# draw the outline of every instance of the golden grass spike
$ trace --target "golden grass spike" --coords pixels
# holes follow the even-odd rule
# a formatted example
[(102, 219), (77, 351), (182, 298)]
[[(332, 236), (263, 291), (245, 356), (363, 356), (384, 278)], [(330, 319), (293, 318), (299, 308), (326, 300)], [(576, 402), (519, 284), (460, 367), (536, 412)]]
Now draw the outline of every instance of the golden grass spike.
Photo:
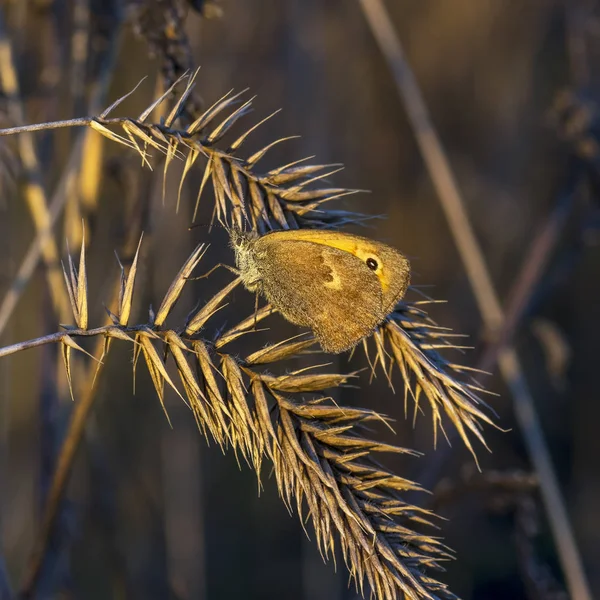
[(217, 125), (209, 135), (206, 140), (209, 144), (213, 144), (219, 140), (225, 135), (230, 128), (236, 121), (250, 112), (252, 103), (256, 96), (253, 96), (226, 118), (218, 125)]
[(192, 348), (195, 353), (204, 379), (205, 389), (210, 400), (210, 407), (215, 417), (219, 422), (223, 431), (229, 436), (228, 429), (227, 420), (233, 418), (227, 405), (222, 396), (214, 374), (216, 372), (220, 374), (212, 362), (206, 345), (200, 341), (192, 341)]
[(149, 133), (149, 135), (157, 140), (159, 140), (168, 146), (169, 140), (173, 138), (173, 134), (168, 135), (162, 131), (160, 126), (155, 124), (150, 124), (146, 126), (146, 129)]
[(216, 216), (218, 221), (225, 227), (229, 226), (227, 219), (228, 212), (225, 192), (220, 183), (218, 176), (215, 171), (214, 165), (214, 161), (211, 159), (213, 166), (211, 173), (212, 175), (212, 181), (215, 198), (214, 213)]
[[(178, 371), (183, 382), (186, 386), (186, 390), (197, 389), (198, 396), (203, 396), (188, 363), (184, 352), (191, 352), (180, 337), (172, 330), (166, 332), (165, 339), (168, 349), (173, 357)], [(183, 398), (185, 404), (191, 409), (191, 405)]]
[(253, 213), (257, 218), (259, 226), (265, 227), (269, 230), (272, 228), (266, 208), (262, 191), (259, 185), (251, 179), (247, 180)]
[(305, 339), (293, 342), (291, 340), (301, 337), (305, 337), (308, 333), (301, 333), (287, 340), (283, 340), (274, 344), (271, 344), (247, 356), (245, 360), (246, 364), (251, 365), (266, 364), (297, 356), (305, 350), (317, 342), (313, 339)]
[(72, 385), (71, 360), (71, 348), (66, 342), (62, 342), (61, 346), (63, 362), (65, 367), (65, 372), (67, 380), (72, 401), (74, 401), (74, 395)]
[[(79, 351), (91, 357), (92, 359), (97, 360), (95, 357), (86, 351), (73, 340), (70, 336), (66, 335), (61, 337), (61, 343), (62, 355), (68, 384), (72, 400), (74, 401), (74, 397), (72, 385), (71, 356), (71, 350), (74, 349)], [(98, 361), (99, 365), (102, 361)]]
[(196, 78), (200, 69), (198, 68), (189, 79), (184, 91), (175, 105), (165, 120), (165, 127), (171, 128), (173, 124), (180, 114), (182, 109), (184, 106), (194, 87)]
[(196, 133), (200, 130), (200, 126), (209, 113), (229, 97), (233, 90), (232, 88), (218, 100), (215, 102), (191, 124), (190, 124), (186, 130), (188, 134), (192, 135)]
[(69, 272), (69, 278), (67, 278), (63, 263), (63, 272), (67, 286), (69, 298), (76, 323), (78, 327), (84, 329), (81, 310), (82, 306), (81, 290), (80, 288), (78, 275), (72, 258), (69, 252), (68, 256)]
[(302, 137), (298, 135), (289, 136), (277, 139), (253, 154), (244, 162), (251, 167), (255, 167), (259, 160), (261, 160), (268, 151), (278, 144), (288, 140), (299, 139)]
[(71, 275), (67, 273), (64, 263), (61, 261), (62, 268), (66, 286), (72, 311), (75, 322), (78, 323), (78, 310), (77, 303), (75, 297), (75, 289), (72, 283)]
[(88, 328), (89, 312), (88, 314), (87, 276), (85, 250), (85, 226), (82, 220), (82, 226), (83, 228), (80, 254), (79, 269), (77, 279), (77, 306), (79, 318), (78, 323), (79, 327), (84, 330)]
[(164, 402), (164, 382), (166, 382), (185, 403), (185, 399), (174, 384), (169, 376), (159, 355), (151, 341), (148, 332), (140, 332), (139, 340), (145, 360), (164, 411), (170, 424), (171, 424)]
[(166, 195), (166, 189), (167, 175), (169, 167), (172, 161), (176, 154), (179, 141), (176, 139), (169, 139), (167, 149), (164, 166), (163, 172), (162, 191), (162, 204), (164, 207)]
[[(431, 409), (434, 438), (436, 444), (438, 427), (445, 434), (440, 410), (444, 412), (456, 428), (463, 442), (478, 462), (474, 449), (470, 441), (470, 435), (474, 436), (487, 448), (480, 427), (484, 423), (497, 427), (491, 418), (481, 408), (491, 410), (476, 393), (484, 393), (479, 389), (471, 389), (471, 384), (456, 379), (451, 372), (460, 373), (436, 352), (438, 348), (445, 349), (451, 346), (439, 343), (444, 337), (442, 329), (434, 325), (424, 312), (410, 304), (401, 303), (390, 320), (383, 325), (384, 343), (388, 343), (393, 357), (387, 356), (391, 363), (396, 364), (405, 383), (404, 405), (406, 417), (409, 392), (414, 400), (414, 420), (421, 409), (419, 405), (421, 398), (427, 399)], [(385, 372), (389, 370), (381, 365)]]
[[(96, 382), (99, 375), (105, 359), (108, 354), (110, 347), (111, 341), (112, 341), (110, 336), (106, 335), (103, 340), (102, 351), (101, 355), (97, 362), (92, 381), (91, 386), (92, 389), (95, 388)], [(133, 341), (128, 337), (128, 341)]]
[[(147, 366), (150, 375), (164, 413), (170, 426), (173, 427), (164, 402), (164, 378), (156, 363), (154, 355), (147, 352), (146, 346), (151, 344), (150, 340), (143, 334), (138, 336), (139, 344)], [(156, 353), (156, 357), (161, 365), (160, 359)], [(154, 350), (153, 345), (151, 350)]]
[[(286, 189), (284, 193), (290, 193), (290, 195), (293, 195), (306, 187), (315, 183), (315, 182), (323, 180), (334, 174), (335, 174), (344, 170), (344, 166), (341, 166), (333, 170), (322, 173), (311, 178), (304, 179), (301, 182), (294, 186)], [(339, 191), (345, 191), (341, 187)]]
[(201, 132), (212, 120), (217, 115), (223, 110), (234, 103), (239, 97), (248, 91), (248, 87), (233, 96), (229, 97), (233, 90), (232, 89), (206, 111), (193, 123), (188, 127), (187, 131), (192, 135)]
[(168, 342), (182, 382), (185, 387), (189, 402), (188, 406), (193, 409), (196, 416), (202, 420), (202, 424), (208, 428), (215, 440), (222, 446), (224, 442), (223, 431), (218, 422), (214, 420), (208, 410), (208, 400), (202, 391), (191, 368), (185, 355), (184, 351), (192, 352), (174, 332), (169, 331), (166, 338)]
[(110, 113), (126, 99), (132, 95), (140, 86), (144, 82), (147, 77), (143, 77), (136, 85), (133, 89), (126, 94), (120, 97), (101, 113), (99, 116), (100, 119), (106, 119)]
[(92, 119), (89, 123), (90, 127), (105, 137), (128, 148), (138, 150), (136, 146), (126, 139), (110, 130), (95, 119)]
[(328, 373), (324, 374), (299, 375), (295, 376), (290, 375), (275, 377), (265, 374), (257, 375), (269, 388), (277, 391), (293, 393), (322, 391), (330, 388), (342, 386), (347, 383), (350, 378), (356, 377), (356, 373), (343, 374)]
[(269, 191), (267, 194), (267, 200), (269, 208), (276, 222), (284, 229), (290, 229), (289, 225), (286, 219), (279, 199), (273, 192)]
[(196, 146), (192, 146), (187, 156), (182, 175), (180, 181), (178, 189), (177, 201), (176, 206), (176, 213), (179, 213), (180, 202), (182, 189), (186, 178), (188, 173), (191, 168), (195, 163), (200, 153), (200, 149)]
[(241, 373), (240, 373), (236, 363), (230, 356), (224, 356), (221, 362), (221, 372), (224, 378), (231, 401), (229, 405), (232, 417), (230, 423), (230, 431), (237, 457), (237, 450), (240, 449), (244, 458), (249, 464), (252, 454), (253, 434), (252, 430), (255, 426), (245, 399), (246, 395)]
[(62, 343), (86, 355), (95, 361), (99, 362), (98, 359), (88, 352), (75, 342), (73, 338), (68, 335), (66, 335), (61, 338)]
[(147, 150), (148, 144), (144, 143), (142, 150), (139, 145), (137, 141), (133, 135), (131, 131), (124, 127), (123, 128), (127, 134), (127, 138), (131, 141), (131, 143), (142, 159), (142, 167), (146, 166), (148, 168), (152, 171), (153, 170), (152, 165), (149, 159)]
[[(389, 386), (393, 393), (396, 393), (389, 373), (386, 367), (386, 358), (391, 358), (391, 357), (385, 348), (385, 338), (380, 327), (378, 327), (372, 336), (376, 346), (375, 369), (378, 362), (380, 364), (385, 375)], [(374, 376), (375, 371), (374, 368), (371, 372), (371, 381)]]
[(273, 446), (278, 444), (276, 435), (272, 423), (268, 404), (265, 392), (264, 385), (256, 378), (252, 379), (251, 389), (254, 399), (254, 407), (257, 423), (262, 436), (266, 453), (274, 461), (274, 453)]
[(299, 164), (316, 158), (316, 155), (311, 155), (306, 157), (305, 157), (291, 162), (276, 168), (275, 168), (268, 172), (268, 176), (277, 175)]
[(250, 134), (267, 121), (280, 112), (283, 109), (278, 109), (257, 123), (234, 141), (228, 148), (228, 153), (234, 153), (239, 149)]
[(211, 159), (208, 159), (207, 162), (199, 189), (193, 213), (192, 222), (195, 222), (197, 214), (202, 193), (211, 173), (212, 163)]
[(189, 77), (189, 73), (190, 72), (186, 71), (157, 99), (147, 108), (139, 115), (137, 121), (144, 122), (153, 111), (158, 106), (166, 99), (170, 96), (175, 87), (183, 80)]
[(213, 154), (211, 158), (213, 166), (212, 168), (213, 178), (213, 185), (218, 186), (222, 189), (225, 196), (231, 201), (233, 197), (231, 189), (225, 169), (226, 164), (219, 155)]
[(143, 233), (142, 233), (126, 280), (125, 280), (123, 267), (121, 265), (122, 273), (122, 294), (120, 294), (119, 303), (119, 324), (123, 326), (127, 326), (131, 312), (133, 297), (133, 293), (137, 272), (138, 263), (141, 245), (143, 238)]
[(118, 327), (116, 327), (107, 329), (106, 333), (106, 337), (118, 339), (124, 341), (131, 342), (135, 343), (135, 340), (128, 334)]
[(219, 335), (219, 337), (215, 344), (216, 348), (221, 348), (243, 334), (254, 330), (254, 325), (260, 322), (275, 311), (271, 305), (267, 304), (243, 320), (238, 323), (228, 330)]
[[(163, 154), (167, 154), (169, 148), (159, 143), (156, 138), (149, 134), (134, 121), (127, 119), (120, 122), (121, 126), (125, 132), (141, 139), (145, 145), (148, 145), (158, 150)], [(145, 157), (147, 150), (141, 151), (135, 143), (136, 150), (142, 155), (144, 161), (147, 162)], [(175, 137), (169, 137), (169, 141), (178, 139), (176, 135)]]
[(358, 192), (358, 190), (349, 190), (345, 188), (323, 188), (305, 191), (303, 192), (298, 190), (299, 186), (294, 186), (296, 187), (287, 189), (281, 193), (282, 199), (292, 202), (304, 202), (314, 200), (319, 200), (324, 199), (329, 200)]
[(140, 342), (141, 334), (136, 332), (133, 348), (132, 365), (132, 391), (135, 396), (136, 390), (136, 386), (137, 366), (138, 362), (142, 349)]
[[(246, 179), (242, 177), (240, 169), (236, 165), (232, 164), (230, 167), (230, 174), (234, 185), (235, 193), (232, 194), (232, 203), (234, 206), (234, 210), (238, 209), (240, 216), (243, 216), (245, 221), (248, 222), (248, 216), (246, 206), (246, 194), (244, 188), (244, 183)], [(242, 227), (240, 224), (240, 230)]]
[(219, 310), (219, 306), (224, 298), (241, 283), (241, 279), (238, 277), (227, 285), (210, 300), (204, 304), (200, 310), (194, 315), (187, 325), (185, 331), (187, 336), (195, 335), (214, 314)]
[(338, 167), (343, 168), (342, 163), (332, 163), (330, 164), (302, 165), (284, 169), (279, 168), (268, 172), (265, 178), (270, 184), (278, 186), (282, 185), (286, 185), (292, 182), (327, 168)]
[(162, 326), (165, 320), (182, 293), (183, 287), (202, 258), (208, 247), (206, 244), (199, 244), (188, 258), (171, 284), (158, 310), (154, 319), (154, 325), (158, 326)]
[[(127, 278), (126, 280), (125, 270), (123, 265), (116, 250), (114, 252), (120, 270), (119, 281), (119, 292), (117, 304), (118, 308), (117, 312), (120, 313), (123, 300), (125, 292), (126, 284)], [(119, 316), (112, 313), (109, 308), (105, 306), (105, 309), (113, 322), (115, 324), (119, 323)]]

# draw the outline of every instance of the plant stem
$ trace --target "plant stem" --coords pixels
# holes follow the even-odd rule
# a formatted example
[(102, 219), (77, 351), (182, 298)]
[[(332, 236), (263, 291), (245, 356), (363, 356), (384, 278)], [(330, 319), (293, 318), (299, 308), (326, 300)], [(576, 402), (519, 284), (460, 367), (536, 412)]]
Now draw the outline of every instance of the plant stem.
[[(471, 225), (455, 179), (438, 135), (433, 125), (418, 85), (382, 0), (359, 0), (365, 17), (394, 77), (399, 94), (402, 99), (419, 146), (464, 265), (488, 334), (497, 334), (504, 321), (503, 312), (482, 252)], [(591, 600), (592, 597), (549, 452), (536, 411), (534, 401), (522, 371), (516, 351), (510, 346), (499, 352), (498, 362), (501, 372), (512, 393), (515, 413), (531, 459), (540, 480), (541, 490), (551, 528), (571, 597), (580, 600)]]

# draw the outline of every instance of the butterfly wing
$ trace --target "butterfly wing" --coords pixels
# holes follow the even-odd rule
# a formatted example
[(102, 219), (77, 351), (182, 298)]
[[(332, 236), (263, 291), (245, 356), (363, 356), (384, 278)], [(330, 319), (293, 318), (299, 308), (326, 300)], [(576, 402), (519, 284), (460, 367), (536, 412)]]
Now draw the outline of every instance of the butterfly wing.
[(386, 316), (382, 308), (382, 288), (377, 276), (356, 256), (340, 249), (302, 240), (282, 240), (265, 236), (256, 243), (256, 259), (261, 275), (261, 287), (266, 298), (291, 322), (310, 327), (325, 351), (336, 353), (349, 349), (370, 333)]
[(410, 264), (407, 258), (395, 248), (378, 241), (345, 232), (314, 229), (292, 230), (271, 232), (266, 236), (270, 242), (280, 243), (292, 238), (297, 241), (306, 241), (341, 250), (353, 255), (365, 263), (370, 258), (375, 260), (378, 266), (374, 272), (379, 280), (383, 297), (383, 311), (387, 314), (392, 311), (399, 300), (404, 296), (410, 282)]

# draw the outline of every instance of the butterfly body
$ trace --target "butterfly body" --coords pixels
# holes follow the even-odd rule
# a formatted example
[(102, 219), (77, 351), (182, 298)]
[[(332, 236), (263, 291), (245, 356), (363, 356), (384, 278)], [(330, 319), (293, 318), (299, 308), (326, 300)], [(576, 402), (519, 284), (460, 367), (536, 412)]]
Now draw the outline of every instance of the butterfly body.
[(325, 352), (339, 353), (352, 347), (369, 334), (390, 314), (407, 289), (410, 278), (409, 262), (399, 251), (383, 243), (352, 234), (322, 230), (288, 230), (274, 232), (261, 236), (254, 233), (232, 232), (232, 245), (243, 284), (248, 290), (260, 293), (290, 322), (311, 328)]

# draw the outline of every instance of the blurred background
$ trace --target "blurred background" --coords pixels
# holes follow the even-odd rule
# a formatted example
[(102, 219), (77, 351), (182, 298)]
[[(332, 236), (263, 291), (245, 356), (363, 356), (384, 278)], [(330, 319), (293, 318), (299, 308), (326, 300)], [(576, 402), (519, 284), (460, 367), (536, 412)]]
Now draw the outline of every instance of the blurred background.
[[(391, 21), (402, 42), (464, 198), (471, 222), (504, 307), (509, 307), (525, 264), (540, 266), (540, 274), (523, 299), (513, 338), (545, 433), (592, 591), (600, 595), (600, 522), (598, 344), (600, 332), (600, 213), (598, 199), (597, 97), (600, 60), (600, 11), (595, 0), (505, 1), (425, 0), (387, 3)], [(1, 127), (58, 120), (97, 113), (145, 79), (114, 113), (137, 117), (162, 91), (164, 82), (200, 65), (193, 101), (207, 108), (232, 88), (257, 95), (250, 124), (283, 107), (283, 111), (253, 134), (249, 152), (287, 135), (302, 135), (278, 146), (264, 158), (264, 170), (313, 154), (319, 163), (343, 163), (346, 170), (334, 176), (334, 185), (371, 190), (339, 202), (339, 207), (385, 217), (357, 231), (397, 246), (413, 260), (413, 283), (443, 303), (427, 307), (435, 321), (470, 337), (463, 343), (474, 348), (452, 359), (475, 368), (489, 343), (463, 266), (392, 77), (358, 3), (345, 0), (222, 0), (219, 4), (199, 1), (4, 0), (0, 5)], [(317, 548), (280, 500), (267, 466), (259, 495), (255, 473), (203, 439), (188, 409), (172, 394), (167, 394), (170, 428), (144, 367), (139, 369), (134, 393), (130, 347), (115, 347), (100, 381), (34, 598), (141, 598), (339, 600), (358, 599), (341, 558), (324, 565)], [(144, 237), (134, 319), (145, 323), (149, 305), (157, 306), (183, 261), (199, 241), (212, 243), (200, 268), (233, 261), (223, 230), (188, 229), (203, 169), (188, 174), (178, 214), (175, 209), (182, 164), (170, 167), (164, 205), (162, 158), (154, 156), (154, 172), (142, 166), (139, 155), (93, 133), (82, 147), (79, 129), (34, 133), (36, 162), (22, 137), (3, 137), (0, 149), (0, 298), (17, 285), (24, 289), (2, 325), (0, 342), (3, 346), (59, 330), (44, 268), (21, 280), (19, 268), (35, 236), (30, 199), (32, 185), (40, 185), (49, 205), (62, 195), (68, 198), (56, 221), (55, 237), (60, 253), (79, 246), (81, 218), (87, 222), (91, 324), (104, 324), (118, 268), (114, 250), (129, 259), (143, 229)], [(563, 574), (507, 390), (493, 365), (484, 385), (500, 396), (490, 398), (504, 432), (487, 427), (484, 434), (492, 453), (476, 448), (484, 476), (476, 475), (473, 457), (456, 439), (451, 450), (442, 438), (434, 450), (430, 414), (405, 421), (401, 377), (394, 373), (395, 395), (383, 377), (333, 392), (336, 402), (372, 408), (395, 418), (396, 436), (379, 430), (376, 438), (424, 452), (423, 457), (385, 459), (395, 472), (438, 492), (431, 498), (419, 494), (410, 499), (443, 515), (440, 534), (458, 556), (440, 577), (463, 599), (567, 598)], [(18, 591), (40, 529), (41, 511), (72, 408), (58, 349), (46, 346), (0, 360), (0, 570)], [(196, 302), (209, 299), (231, 276), (222, 270), (188, 289), (173, 318), (183, 319)], [(222, 312), (221, 326), (252, 310), (254, 297), (237, 289), (233, 303)], [(348, 365), (346, 357), (333, 357), (334, 368), (349, 370), (368, 364), (359, 352)], [(203, 197), (197, 222), (208, 224), (213, 210), (210, 189)], [(267, 331), (240, 342), (240, 352), (261, 346), (270, 338)], [(293, 326), (271, 317), (277, 336), (294, 334)], [(75, 404), (90, 385), (74, 374)], [(11, 62), (20, 90), (11, 86)], [(542, 248), (528, 263), (531, 247)], [(72, 163), (84, 155), (81, 169)]]

